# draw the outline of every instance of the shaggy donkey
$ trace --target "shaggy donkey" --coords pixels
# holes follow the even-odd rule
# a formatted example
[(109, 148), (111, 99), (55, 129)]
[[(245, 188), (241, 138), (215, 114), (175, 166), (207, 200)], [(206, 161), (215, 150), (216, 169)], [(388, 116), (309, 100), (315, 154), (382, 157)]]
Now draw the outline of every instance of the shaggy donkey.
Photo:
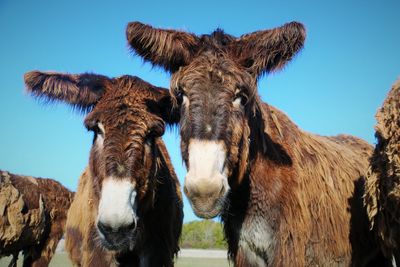
[(80, 109), (91, 110), (85, 119), (85, 126), (95, 134), (89, 160), (89, 166), (80, 179), (78, 190), (68, 215), (66, 238), (66, 246), (75, 265), (82, 266), (173, 266), (174, 255), (179, 251), (178, 242), (181, 232), (183, 216), (180, 187), (161, 137), (164, 132), (165, 122), (174, 123), (171, 100), (168, 90), (155, 87), (136, 77), (127, 76), (111, 79), (104, 76), (93, 74), (74, 75), (33, 71), (25, 75), (27, 90), (36, 97), (64, 101)]
[(362, 201), (364, 174), (368, 166), (368, 158), (373, 148), (363, 140), (350, 136), (325, 137), (304, 132), (300, 129), (281, 111), (261, 101), (257, 92), (257, 80), (261, 75), (282, 69), (303, 46), (306, 34), (302, 24), (293, 22), (274, 29), (254, 32), (237, 38), (218, 29), (209, 35), (197, 36), (187, 32), (159, 29), (134, 21), (127, 26), (127, 38), (132, 49), (146, 60), (171, 72), (171, 92), (181, 107), (180, 129), (182, 157), (188, 169), (184, 189), (196, 214), (207, 219), (221, 214), (229, 247), (229, 255), (237, 266), (362, 266), (381, 256), (368, 230), (368, 220)]
[(19, 252), (22, 251), (24, 255), (23, 266), (33, 266), (40, 267), (48, 265), (56, 249), (58, 243), (64, 234), (67, 212), (74, 194), (53, 179), (36, 178), (29, 176), (16, 175), (5, 171), (0, 171), (0, 256), (14, 255), (9, 266), (16, 266)]
[(382, 106), (376, 114), (377, 124), (375, 127), (376, 131), (377, 144), (370, 160), (370, 166), (367, 177), (366, 185), (365, 202), (372, 229), (376, 234), (385, 255), (389, 257), (394, 256), (398, 267), (400, 264), (400, 163), (400, 79), (393, 86)]

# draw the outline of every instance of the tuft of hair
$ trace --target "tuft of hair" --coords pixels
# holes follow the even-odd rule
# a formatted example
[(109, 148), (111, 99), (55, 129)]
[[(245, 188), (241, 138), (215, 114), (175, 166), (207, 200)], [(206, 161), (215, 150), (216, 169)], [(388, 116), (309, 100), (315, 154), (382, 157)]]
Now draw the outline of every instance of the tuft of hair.
[(211, 46), (212, 48), (221, 49), (227, 49), (236, 39), (235, 37), (224, 32), (224, 30), (220, 28), (215, 29), (211, 34), (207, 34), (201, 35), (201, 42), (203, 46)]

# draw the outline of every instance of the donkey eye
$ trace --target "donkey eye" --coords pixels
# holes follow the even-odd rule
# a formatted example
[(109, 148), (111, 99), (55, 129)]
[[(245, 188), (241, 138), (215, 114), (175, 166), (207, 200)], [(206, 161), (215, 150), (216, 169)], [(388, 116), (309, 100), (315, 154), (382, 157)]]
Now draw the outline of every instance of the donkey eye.
[(146, 145), (151, 146), (152, 143), (154, 139), (154, 137), (148, 136), (147, 138), (146, 136), (145, 143)]
[(179, 105), (180, 104), (183, 102), (184, 93), (182, 92), (177, 92), (175, 95), (175, 96)]
[(145, 139), (144, 141), (145, 142), (143, 143), (149, 147), (151, 147), (154, 142), (154, 141), (156, 137), (152, 134), (148, 134)]
[(103, 132), (98, 125), (93, 128), (93, 132), (94, 132), (99, 135), (102, 135), (103, 133)]
[(243, 96), (241, 92), (240, 91), (237, 91), (236, 93), (235, 91), (235, 95), (232, 102), (234, 103), (232, 104), (236, 107), (240, 106), (242, 103)]
[(238, 90), (240, 89), (236, 90), (235, 95), (233, 99), (233, 105), (237, 107), (241, 105), (245, 105), (247, 103), (248, 99), (248, 98), (244, 92), (243, 94), (243, 90)]
[(183, 100), (184, 96), (185, 98), (185, 93), (182, 87), (179, 87), (175, 89), (175, 97), (177, 100), (179, 104), (181, 104)]
[(100, 123), (95, 123), (95, 124), (88, 126), (87, 125), (88, 130), (92, 131), (97, 135), (104, 135), (104, 126)]

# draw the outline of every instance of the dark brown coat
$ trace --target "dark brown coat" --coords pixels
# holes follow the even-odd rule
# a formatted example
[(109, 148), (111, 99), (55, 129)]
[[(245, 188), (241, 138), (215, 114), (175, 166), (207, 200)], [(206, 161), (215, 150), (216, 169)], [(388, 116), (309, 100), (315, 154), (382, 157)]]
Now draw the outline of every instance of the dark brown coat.
[(48, 266), (58, 244), (64, 233), (67, 213), (74, 194), (64, 187), (59, 183), (51, 179), (37, 178), (12, 174), (5, 171), (0, 171), (0, 256), (10, 255), (14, 256), (11, 265), (15, 264), (18, 257), (18, 253), (22, 251), (24, 254), (24, 266)]

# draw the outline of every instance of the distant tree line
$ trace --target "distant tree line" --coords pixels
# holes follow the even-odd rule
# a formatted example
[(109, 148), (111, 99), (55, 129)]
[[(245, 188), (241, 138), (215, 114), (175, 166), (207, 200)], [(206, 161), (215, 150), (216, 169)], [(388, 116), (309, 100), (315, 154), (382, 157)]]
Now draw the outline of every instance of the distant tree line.
[(226, 249), (227, 245), (223, 233), (223, 229), (221, 223), (218, 223), (211, 220), (203, 220), (201, 221), (194, 221), (184, 224), (183, 227), (181, 240), (180, 247), (183, 248), (213, 249)]

